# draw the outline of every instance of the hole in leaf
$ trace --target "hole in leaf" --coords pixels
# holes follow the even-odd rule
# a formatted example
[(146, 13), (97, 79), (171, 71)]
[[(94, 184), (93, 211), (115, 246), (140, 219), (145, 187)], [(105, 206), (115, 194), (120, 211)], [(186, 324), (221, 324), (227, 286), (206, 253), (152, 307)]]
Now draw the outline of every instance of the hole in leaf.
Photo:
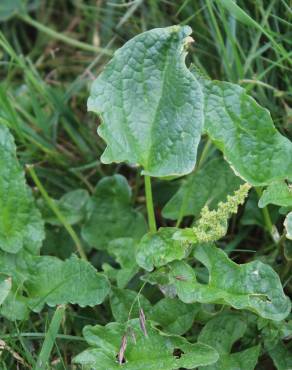
[(179, 348), (174, 348), (173, 352), (173, 356), (177, 358), (177, 359), (181, 358), (182, 354), (184, 354), (184, 352)]
[(267, 295), (263, 294), (259, 294), (261, 293), (257, 294), (255, 293), (250, 295), (253, 297), (255, 297), (259, 299), (264, 302), (268, 303), (272, 303), (272, 302)]
[[(121, 362), (122, 364), (126, 363), (126, 361), (125, 357), (123, 357)], [(116, 362), (120, 363), (119, 362), (119, 354), (117, 354), (116, 357)]]

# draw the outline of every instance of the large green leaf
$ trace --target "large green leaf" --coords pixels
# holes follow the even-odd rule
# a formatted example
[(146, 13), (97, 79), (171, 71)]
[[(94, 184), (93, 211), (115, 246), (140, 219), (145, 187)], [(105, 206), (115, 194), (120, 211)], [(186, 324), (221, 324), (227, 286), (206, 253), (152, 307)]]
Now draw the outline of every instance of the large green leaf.
[(103, 163), (124, 162), (141, 165), (144, 169), (143, 173), (152, 176), (160, 176), (181, 175), (189, 173), (193, 170), (196, 162), (197, 148), (201, 135), (203, 120), (203, 99), (200, 85), (185, 65), (186, 47), (190, 40), (191, 27), (186, 26), (174, 26), (170, 27), (154, 29), (143, 33), (128, 41), (122, 48), (115, 52), (114, 56), (93, 84), (88, 102), (88, 109), (99, 114), (102, 120), (98, 130), (99, 135), (106, 141), (107, 147), (101, 158)]
[(160, 267), (174, 260), (180, 260), (186, 257), (190, 249), (190, 246), (184, 242), (172, 239), (173, 234), (179, 229), (172, 227), (165, 228), (161, 228), (155, 233), (148, 233), (144, 235), (137, 247), (136, 262), (137, 260), (138, 265), (145, 269), (145, 270), (150, 271), (155, 267)]
[(205, 367), (206, 370), (232, 370), (236, 369), (249, 370), (253, 370), (256, 366), (260, 350), (259, 346), (252, 347), (239, 352), (230, 353), (232, 349), (233, 344), (241, 338), (243, 337), (247, 327), (245, 320), (240, 314), (234, 313), (224, 313), (217, 316), (210, 320), (204, 327), (199, 335), (198, 340), (202, 343), (208, 344), (217, 350), (220, 356), (219, 360), (214, 365)]
[(227, 255), (221, 250), (213, 246), (209, 245), (202, 246), (198, 245), (194, 251), (194, 256), (202, 263), (206, 266), (209, 272), (209, 280), (208, 284), (202, 284), (197, 281), (195, 270), (185, 262), (181, 261), (172, 262), (170, 272), (171, 282), (175, 285), (178, 296), (183, 302), (188, 303), (198, 302), (205, 303), (218, 303), (230, 305), (237, 309), (246, 309), (252, 311), (265, 318), (273, 320), (282, 320), (289, 314), (291, 307), (289, 298), (284, 295), (280, 280), (277, 274), (270, 266), (258, 261), (254, 261), (245, 264), (239, 265), (229, 259)]
[(90, 245), (98, 249), (106, 249), (110, 241), (118, 238), (127, 237), (138, 239), (146, 232), (147, 226), (143, 215), (133, 209), (131, 201), (131, 190), (125, 178), (120, 175), (115, 175), (111, 177), (104, 177), (98, 184), (89, 204), (89, 213), (88, 218), (82, 229), (82, 236)]
[(188, 331), (192, 326), (196, 315), (200, 309), (200, 304), (186, 304), (182, 302), (176, 298), (163, 298), (154, 305), (150, 311), (149, 316), (151, 320), (158, 323), (163, 329), (165, 331), (172, 334), (181, 335)]
[(205, 106), (205, 131), (214, 143), (224, 154), (224, 156), (238, 174), (246, 181), (255, 186), (262, 185), (266, 185), (276, 180), (292, 177), (292, 145), (290, 141), (279, 133), (275, 128), (269, 112), (264, 108), (258, 105), (256, 101), (246, 93), (244, 89), (237, 85), (225, 82), (215, 81), (205, 81), (201, 84), (204, 88)]
[(197, 216), (205, 204), (208, 204), (209, 208), (212, 209), (216, 208), (219, 202), (225, 200), (228, 194), (232, 193), (239, 187), (242, 182), (240, 178), (235, 175), (226, 161), (219, 157), (211, 160), (204, 166), (200, 169), (187, 177), (185, 181), (175, 195), (168, 202), (163, 209), (163, 216), (172, 219), (177, 219), (185, 216), (192, 215)]
[(107, 278), (103, 275), (97, 272), (91, 264), (72, 255), (72, 257), (64, 261), (55, 257), (45, 256), (36, 257), (33, 264), (29, 265), (30, 271), (29, 279), (25, 283), (25, 287), (29, 300), (29, 304), (32, 310), (37, 311), (41, 310), (45, 303), (51, 306), (68, 303), (77, 304), (81, 306), (93, 306), (102, 303), (109, 292), (110, 287)]
[(259, 201), (258, 205), (262, 208), (268, 205), (269, 204), (274, 204), (280, 206), (287, 207), (291, 207), (292, 205), (292, 189), (283, 181), (279, 181), (271, 184), (265, 189)]
[(8, 295), (10, 291), (12, 286), (12, 282), (11, 278), (6, 276), (1, 276), (0, 274), (0, 305), (2, 304)]
[[(192, 369), (201, 366), (205, 366), (216, 362), (218, 358), (218, 354), (212, 347), (200, 343), (192, 344), (182, 337), (166, 335), (158, 330), (147, 320), (145, 324), (147, 332), (147, 336), (141, 331), (139, 320), (135, 319), (130, 321), (128, 324), (110, 323), (104, 327), (99, 325), (85, 327), (83, 331), (84, 336), (91, 347), (75, 357), (74, 362), (83, 365), (83, 368), (89, 370), (112, 370), (121, 368), (127, 370), (172, 370), (181, 368)], [(115, 357), (118, 355), (123, 335), (127, 335), (127, 345), (124, 354), (125, 363), (120, 365)]]
[(39, 212), (36, 208), (34, 202), (31, 192), (25, 181), (24, 173), (16, 157), (16, 150), (13, 138), (6, 127), (0, 124), (0, 218), (0, 250), (12, 253), (16, 253), (24, 247), (34, 253), (40, 248), (44, 235), (44, 229), (42, 220)]

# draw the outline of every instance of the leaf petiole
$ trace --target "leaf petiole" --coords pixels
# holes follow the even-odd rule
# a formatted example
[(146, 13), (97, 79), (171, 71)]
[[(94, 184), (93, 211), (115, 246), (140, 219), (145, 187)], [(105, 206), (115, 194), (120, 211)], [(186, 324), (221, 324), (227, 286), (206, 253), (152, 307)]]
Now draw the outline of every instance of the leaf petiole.
[(153, 204), (153, 200), (151, 184), (151, 180), (150, 176), (145, 175), (144, 178), (145, 183), (145, 187), (146, 203), (147, 207), (148, 221), (150, 232), (155, 233), (157, 230), (155, 216)]

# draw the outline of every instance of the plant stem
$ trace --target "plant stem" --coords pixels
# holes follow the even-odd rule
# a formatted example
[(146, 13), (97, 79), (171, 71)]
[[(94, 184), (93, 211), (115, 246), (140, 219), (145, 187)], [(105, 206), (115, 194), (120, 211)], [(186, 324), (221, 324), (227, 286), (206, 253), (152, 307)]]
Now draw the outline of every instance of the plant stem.
[(77, 250), (81, 258), (82, 259), (87, 261), (87, 257), (83, 249), (81, 242), (79, 238), (72, 227), (67, 221), (63, 214), (60, 211), (53, 200), (50, 197), (42, 184), (35, 171), (33, 167), (34, 166), (26, 166), (29, 173), (40, 192), (43, 197), (47, 203), (48, 205), (55, 214), (58, 219), (63, 225), (74, 242)]
[(50, 324), (47, 332), (40, 352), (34, 370), (42, 370), (47, 368), (48, 363), (50, 355), (56, 339), (56, 337), (58, 333), (60, 325), (64, 316), (65, 310), (65, 306), (63, 305), (59, 305), (56, 309), (51, 322)]
[(155, 212), (154, 214), (153, 199), (152, 194), (151, 181), (150, 176), (145, 175), (144, 177), (145, 185), (146, 203), (147, 207), (148, 221), (150, 232), (155, 233), (157, 229), (156, 227)]
[[(266, 205), (263, 209), (262, 207), (262, 212), (264, 219), (265, 224), (267, 229), (272, 237), (273, 241), (274, 240), (273, 231), (273, 224), (270, 216), (269, 211), (267, 206)], [(259, 199), (261, 199), (260, 198), (262, 194), (262, 189), (257, 187), (255, 187), (255, 189)]]
[(55, 31), (52, 29), (40, 23), (29, 16), (30, 15), (19, 14), (18, 16), (21, 20), (25, 22), (51, 37), (61, 41), (65, 43), (80, 49), (87, 51), (102, 53), (111, 56), (113, 55), (113, 52), (107, 49), (102, 48), (91, 45), (84, 42), (79, 41), (69, 37), (60, 32)]

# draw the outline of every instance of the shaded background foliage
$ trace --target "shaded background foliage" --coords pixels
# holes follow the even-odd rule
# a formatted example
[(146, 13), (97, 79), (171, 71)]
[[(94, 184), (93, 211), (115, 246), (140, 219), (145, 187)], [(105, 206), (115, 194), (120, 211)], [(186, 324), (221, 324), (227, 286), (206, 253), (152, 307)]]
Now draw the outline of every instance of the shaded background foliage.
[[(119, 173), (126, 176), (132, 189), (133, 200), (138, 208), (144, 212), (143, 184), (136, 169), (125, 165), (105, 166), (100, 163), (99, 158), (104, 149), (104, 142), (96, 135), (96, 116), (86, 112), (86, 101), (91, 83), (115, 50), (135, 35), (148, 29), (176, 24), (187, 24), (192, 26), (195, 43), (191, 46), (187, 60), (188, 64), (194, 62), (211, 78), (230, 81), (241, 85), (262, 105), (270, 110), (276, 126), (280, 132), (291, 139), (292, 106), (291, 61), (292, 9), (289, 0), (255, 1), (237, 1), (238, 5), (255, 20), (256, 25), (247, 24), (235, 18), (220, 1), (204, 0), (167, 1), (143, 0), (130, 1), (40, 0), (23, 2), (19, 0), (7, 2), (6, 14), (0, 7), (1, 32), (0, 37), (0, 121), (10, 128), (16, 140), (19, 158), (22, 164), (36, 164), (35, 169), (44, 187), (53, 198), (59, 199), (67, 192), (81, 188), (93, 194), (97, 182), (105, 176)], [(256, 258), (272, 265), (281, 277), (286, 294), (292, 295), (291, 268), (291, 245), (287, 242), (276, 248), (271, 237), (269, 221), (282, 230), (283, 218), (274, 206), (268, 206), (263, 210), (257, 208), (258, 195), (252, 190), (245, 206), (230, 222), (228, 234), (219, 243), (236, 262), (249, 262)], [(80, 337), (82, 328), (86, 324), (105, 323), (111, 320), (110, 302), (106, 302), (94, 310), (72, 306), (67, 312), (66, 323), (63, 327), (64, 340), (58, 340), (54, 355), (57, 360), (56, 368), (64, 369), (69, 367), (71, 357), (79, 352), (84, 346)], [(22, 337), (22, 333), (43, 333), (52, 314), (49, 308), (41, 315), (33, 314), (30, 321), (12, 323), (2, 319), (1, 337), (29, 363), (29, 352), (38, 351), (40, 341), (35, 334)], [(62, 258), (69, 256), (75, 247), (62, 226), (49, 221), (46, 226), (46, 239), (43, 253), (58, 256)], [(153, 185), (158, 223), (162, 226), (172, 226), (174, 222), (162, 220), (161, 215), (162, 208), (179, 187), (181, 181), (163, 182), (156, 180)], [(104, 252), (90, 249), (84, 242), (93, 265), (100, 268), (103, 263), (112, 264), (113, 260)], [(6, 352), (2, 368), (13, 368), (15, 361), (14, 356)], [(70, 40), (78, 40), (97, 50), (91, 50), (70, 44)], [(269, 360), (263, 357), (259, 369), (273, 368)], [(51, 29), (66, 37), (65, 42), (50, 34)], [(183, 225), (189, 225), (192, 218), (184, 217)], [(23, 15), (24, 4), (29, 10), (29, 17)], [(151, 288), (146, 288), (148, 298), (159, 299), (151, 296)], [(78, 223), (75, 227), (78, 236), (80, 232)], [(27, 180), (33, 185), (32, 179), (28, 175)], [(198, 332), (200, 325), (193, 330)], [(51, 215), (44, 214), (49, 220)]]

